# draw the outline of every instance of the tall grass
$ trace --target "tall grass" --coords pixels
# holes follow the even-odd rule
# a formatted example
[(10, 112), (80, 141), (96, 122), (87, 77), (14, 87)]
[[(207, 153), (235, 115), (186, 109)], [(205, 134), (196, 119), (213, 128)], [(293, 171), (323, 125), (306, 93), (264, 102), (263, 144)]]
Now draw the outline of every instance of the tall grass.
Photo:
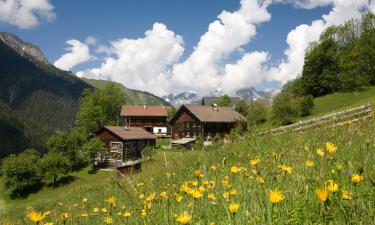
[[(375, 220), (375, 154), (374, 137), (375, 124), (372, 120), (330, 129), (310, 131), (305, 133), (284, 134), (279, 136), (251, 138), (223, 146), (217, 145), (201, 151), (159, 152), (154, 160), (143, 165), (142, 172), (122, 179), (112, 178), (104, 181), (98, 180), (88, 187), (77, 188), (62, 198), (51, 201), (43, 199), (22, 209), (14, 210), (1, 217), (2, 224), (33, 224), (27, 216), (30, 211), (41, 212), (51, 211), (39, 224), (50, 222), (57, 224), (102, 224), (106, 222), (116, 224), (178, 224), (184, 222), (191, 224), (322, 224), (373, 224)], [(338, 190), (329, 193), (327, 202), (320, 201), (314, 190), (327, 188), (328, 179), (338, 184)], [(269, 190), (280, 190), (284, 198), (279, 203), (270, 203)], [(325, 142), (332, 142), (337, 148), (336, 153), (328, 153)], [(239, 208), (234, 214), (227, 208), (230, 203), (239, 204)], [(351, 181), (354, 174), (362, 176), (363, 180), (356, 184)], [(343, 199), (342, 190), (349, 191), (351, 199)], [(258, 165), (250, 165), (249, 160), (259, 159)], [(314, 167), (306, 167), (306, 160), (313, 161)], [(319, 148), (326, 154), (322, 157), (315, 152)], [(280, 165), (291, 167), (291, 171), (281, 170)], [(113, 195), (116, 200), (114, 205), (113, 199), (107, 199)], [(185, 214), (186, 220), (181, 219)]]

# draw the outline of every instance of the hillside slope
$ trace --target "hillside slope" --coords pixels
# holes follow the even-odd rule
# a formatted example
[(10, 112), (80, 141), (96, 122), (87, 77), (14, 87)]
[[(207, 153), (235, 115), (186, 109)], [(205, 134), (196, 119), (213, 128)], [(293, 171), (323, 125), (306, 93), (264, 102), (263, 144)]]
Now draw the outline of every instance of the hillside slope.
[[(103, 224), (103, 220), (110, 220), (115, 224), (179, 224), (176, 220), (183, 217), (184, 213), (189, 224), (361, 224), (372, 224), (375, 218), (374, 196), (375, 192), (375, 166), (370, 159), (375, 158), (375, 149), (373, 131), (375, 127), (375, 121), (366, 121), (360, 123), (336, 128), (266, 137), (257, 137), (239, 141), (225, 146), (215, 145), (203, 151), (171, 151), (160, 152), (153, 161), (143, 164), (142, 172), (120, 180), (114, 177), (98, 181), (94, 179), (74, 189), (68, 186), (35, 194), (24, 201), (7, 201), (3, 207), (8, 212), (2, 216), (3, 220), (15, 223), (26, 223), (26, 207), (42, 212), (51, 211), (45, 222), (58, 221), (62, 212), (70, 215), (63, 224)], [(327, 194), (327, 198), (316, 194), (317, 189), (326, 187), (331, 182), (335, 183)], [(318, 147), (325, 155), (315, 153)], [(234, 206), (229, 207), (230, 203), (238, 204), (237, 211)], [(334, 143), (333, 147), (327, 146), (326, 142)], [(270, 190), (275, 191), (271, 199)], [(107, 200), (113, 195), (112, 201)], [(65, 193), (61, 197), (58, 193)], [(233, 215), (230, 210), (235, 210)]]
[(101, 80), (89, 79), (83, 78), (84, 81), (97, 88), (100, 88), (109, 83), (113, 83), (117, 85), (123, 90), (127, 103), (127, 104), (134, 105), (163, 105), (168, 106), (171, 104), (169, 103), (163, 99), (157, 96), (147, 92), (135, 90), (130, 89), (125, 87), (121, 84), (109, 81)]
[[(33, 53), (38, 56), (37, 58), (25, 51), (21, 54), (22, 49), (28, 49), (23, 47), (24, 42), (17, 43), (15, 38), (10, 46), (0, 38), (0, 100), (4, 103), (8, 105), (10, 109), (16, 113), (19, 118), (27, 123), (32, 124), (33, 130), (29, 135), (33, 140), (28, 147), (43, 148), (49, 135), (57, 131), (68, 130), (73, 126), (74, 117), (78, 109), (78, 100), (83, 90), (92, 86), (84, 82), (70, 73), (59, 69), (50, 64), (46, 63), (41, 57), (42, 53)], [(0, 149), (3, 153), (6, 149)], [(32, 51), (38, 51), (37, 48)], [(4, 33), (0, 33), (4, 37)], [(16, 136), (16, 132), (12, 135)]]

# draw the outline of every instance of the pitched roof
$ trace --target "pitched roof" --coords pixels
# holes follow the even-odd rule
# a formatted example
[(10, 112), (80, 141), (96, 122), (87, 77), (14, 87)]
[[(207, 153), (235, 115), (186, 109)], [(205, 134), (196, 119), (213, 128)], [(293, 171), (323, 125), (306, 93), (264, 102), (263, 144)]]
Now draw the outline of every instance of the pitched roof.
[[(235, 111), (230, 107), (217, 107), (202, 105), (184, 105), (180, 107), (180, 111), (182, 107), (184, 107), (188, 110), (198, 119), (203, 122), (224, 122), (228, 123), (241, 122), (245, 122), (248, 120), (243, 116)], [(174, 121), (174, 118), (171, 120)], [(178, 114), (177, 112), (175, 116)]]
[[(202, 105), (210, 105), (215, 102), (217, 102), (222, 97), (203, 97), (202, 100)], [(232, 106), (233, 104), (237, 104), (241, 99), (240, 97), (230, 97), (231, 102)]]
[(98, 132), (99, 134), (101, 130), (105, 129), (107, 130), (118, 137), (119, 138), (123, 140), (133, 140), (152, 139), (156, 139), (156, 136), (146, 131), (142, 128), (138, 127), (134, 127), (116, 126), (105, 126)]
[(162, 117), (166, 117), (168, 116), (167, 112), (167, 108), (164, 106), (152, 106), (134, 105), (124, 105), (122, 107), (120, 115), (123, 116), (149, 116)]

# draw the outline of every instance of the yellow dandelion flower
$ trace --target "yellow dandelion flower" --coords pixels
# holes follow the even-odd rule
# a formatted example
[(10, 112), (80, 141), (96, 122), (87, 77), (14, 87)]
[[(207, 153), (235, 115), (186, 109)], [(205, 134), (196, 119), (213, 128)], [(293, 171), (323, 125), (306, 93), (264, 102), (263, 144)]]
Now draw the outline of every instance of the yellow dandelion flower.
[(233, 196), (237, 195), (237, 193), (236, 189), (231, 189), (229, 193), (232, 197)]
[(190, 194), (194, 199), (198, 199), (202, 197), (203, 196), (201, 192), (199, 190), (193, 189), (190, 193)]
[(106, 213), (107, 213), (107, 209), (106, 208), (103, 208), (102, 207), (101, 212)]
[(228, 206), (229, 211), (233, 214), (237, 214), (236, 213), (238, 210), (240, 206), (238, 203), (230, 203)]
[(276, 189), (274, 190), (269, 190), (269, 199), (271, 203), (276, 204), (280, 202), (285, 198), (281, 191), (280, 191)]
[(324, 157), (325, 153), (324, 152), (321, 148), (319, 148), (316, 150), (316, 154), (322, 157)]
[(211, 193), (209, 194), (208, 195), (208, 199), (211, 201), (215, 201), (216, 199), (216, 198), (215, 194)]
[(104, 223), (107, 224), (112, 224), (113, 222), (112, 218), (108, 216), (107, 215), (104, 219)]
[(253, 175), (257, 175), (258, 174), (257, 170), (251, 170), (251, 172)]
[(314, 166), (314, 162), (311, 160), (307, 160), (305, 163), (306, 167), (313, 167)]
[(107, 198), (106, 202), (111, 206), (115, 206), (116, 202), (116, 198), (113, 196), (111, 196)]
[(144, 186), (144, 183), (142, 182), (136, 184), (137, 187), (140, 187)]
[(348, 191), (343, 189), (342, 192), (342, 198), (345, 200), (351, 200), (352, 198), (352, 193)]
[(126, 218), (131, 217), (132, 213), (133, 212), (128, 211), (124, 211), (126, 212), (122, 213), (122, 216)]
[(44, 213), (33, 211), (32, 211), (27, 214), (28, 219), (35, 223), (38, 223), (42, 221), (46, 216), (50, 214), (50, 211), (48, 211)]
[(318, 197), (321, 200), (319, 201), (326, 202), (328, 200), (329, 192), (326, 188), (322, 189), (316, 189), (315, 192)]
[(258, 159), (252, 159), (254, 160), (250, 160), (249, 164), (252, 166), (258, 166), (260, 162), (260, 160)]
[(162, 192), (158, 195), (162, 198), (167, 200), (169, 197), (167, 193), (167, 192), (164, 191)]
[(341, 164), (337, 164), (336, 167), (336, 168), (340, 173), (344, 168), (345, 167)]
[(151, 193), (150, 192), (146, 198), (146, 201), (150, 201), (148, 202), (152, 201), (156, 199), (156, 193), (154, 192)]
[(84, 203), (85, 203), (89, 200), (87, 198), (83, 198), (82, 201)]
[(200, 170), (196, 170), (194, 173), (195, 176), (198, 177), (203, 177), (204, 176), (202, 172)]
[(330, 192), (337, 192), (339, 187), (337, 183), (336, 183), (332, 180), (328, 180), (326, 183), (327, 190)]
[(93, 207), (93, 212), (95, 213), (99, 212), (99, 208), (95, 207), (94, 209)]
[(260, 185), (264, 185), (265, 183), (264, 177), (263, 179), (261, 176), (257, 176), (256, 179), (256, 180)]
[(141, 212), (141, 216), (144, 217), (148, 214), (147, 213), (145, 209), (142, 209)]
[(241, 170), (242, 169), (236, 166), (232, 166), (230, 169), (230, 172), (234, 174), (236, 174), (240, 172)]
[(54, 223), (52, 222), (48, 222), (46, 223), (42, 224), (44, 225), (54, 225)]
[(332, 154), (336, 152), (337, 151), (337, 147), (332, 143), (330, 142), (326, 142), (325, 145), (327, 151)]
[(176, 193), (174, 193), (175, 200), (178, 202), (181, 202), (183, 198), (182, 196)]
[(353, 174), (351, 180), (351, 181), (353, 184), (357, 184), (361, 182), (363, 180), (363, 176), (362, 176), (358, 174)]
[(309, 146), (305, 145), (304, 148), (305, 151), (309, 151), (310, 150)]
[(280, 165), (279, 168), (281, 171), (286, 173), (291, 174), (292, 172), (292, 167), (285, 165)]
[(176, 219), (177, 223), (178, 221), (179, 223), (184, 225), (189, 223), (192, 219), (192, 215), (186, 212), (182, 213), (184, 214), (179, 215)]

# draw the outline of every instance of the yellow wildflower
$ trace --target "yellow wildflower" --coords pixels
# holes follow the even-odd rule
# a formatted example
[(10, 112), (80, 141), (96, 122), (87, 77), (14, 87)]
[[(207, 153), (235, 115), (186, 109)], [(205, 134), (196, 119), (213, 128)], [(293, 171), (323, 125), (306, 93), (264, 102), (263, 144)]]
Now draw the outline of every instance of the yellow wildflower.
[(141, 212), (141, 216), (144, 217), (148, 214), (147, 213), (145, 209), (142, 209)]
[(323, 189), (316, 189), (315, 192), (316, 194), (320, 200), (320, 201), (325, 202), (328, 200), (329, 191), (325, 188)]
[(202, 197), (202, 193), (198, 190), (194, 189), (189, 193), (194, 199), (198, 199)]
[(358, 174), (353, 174), (351, 180), (351, 181), (353, 184), (357, 184), (361, 182), (363, 180), (363, 176), (362, 176)]
[(253, 159), (255, 160), (250, 160), (249, 164), (252, 166), (257, 166), (260, 162), (260, 160), (258, 159)]
[(112, 218), (108, 216), (107, 215), (104, 219), (104, 223), (107, 224), (112, 224), (113, 222)]
[(332, 143), (330, 142), (326, 142), (325, 145), (327, 151), (332, 154), (336, 152), (337, 151), (337, 147)]
[(336, 183), (332, 180), (328, 180), (326, 184), (327, 188), (328, 191), (331, 192), (337, 192), (339, 187), (337, 183)]
[(46, 216), (50, 214), (50, 211), (48, 211), (44, 213), (36, 212), (37, 211), (32, 211), (28, 213), (27, 216), (32, 222), (37, 223), (41, 222)]
[(352, 195), (351, 192), (348, 191), (343, 189), (342, 192), (342, 198), (345, 200), (351, 200), (352, 199)]
[(275, 204), (281, 202), (284, 198), (284, 196), (280, 190), (279, 192), (276, 188), (275, 190), (269, 190), (269, 199), (271, 203)]
[(217, 166), (215, 165), (211, 165), (211, 167), (210, 167), (212, 171), (216, 171), (217, 170)]
[(162, 198), (167, 200), (169, 198), (167, 192), (164, 191), (162, 192), (158, 195)]
[(175, 200), (178, 202), (181, 202), (183, 198), (182, 196), (176, 193), (174, 193)]
[(323, 150), (319, 148), (316, 150), (316, 154), (322, 157), (324, 157), (325, 154)]
[(305, 164), (307, 168), (308, 167), (313, 167), (314, 166), (314, 162), (311, 160), (307, 160)]
[(279, 168), (280, 170), (289, 174), (293, 173), (292, 172), (292, 167), (285, 165), (280, 165)]
[(232, 197), (233, 196), (237, 195), (237, 193), (236, 189), (231, 189), (229, 193)]
[(263, 179), (261, 176), (257, 176), (256, 179), (256, 180), (260, 185), (264, 185), (265, 183), (264, 177)]
[(209, 194), (208, 195), (208, 199), (211, 201), (215, 201), (216, 199), (216, 198), (215, 194), (211, 193)]
[(234, 174), (236, 174), (240, 172), (241, 170), (242, 169), (236, 166), (232, 166), (230, 169), (230, 172)]
[(230, 197), (230, 193), (229, 192), (225, 192), (224, 194), (223, 192), (223, 197), (224, 199), (228, 199)]
[(115, 206), (116, 202), (116, 198), (113, 196), (111, 196), (107, 198), (106, 202), (111, 206)]
[(69, 217), (68, 213), (61, 213), (60, 216), (60, 220), (65, 221), (69, 218)]
[(194, 173), (195, 176), (198, 177), (203, 177), (204, 176), (202, 172), (200, 170), (196, 170)]
[(235, 214), (238, 210), (240, 206), (238, 203), (230, 203), (228, 206), (229, 211), (233, 214)]
[(106, 213), (107, 213), (107, 209), (106, 208), (103, 208), (102, 207), (101, 212)]
[(192, 219), (192, 215), (187, 213), (187, 212), (182, 213), (184, 214), (179, 215), (176, 219), (176, 221), (180, 223), (180, 224), (184, 224), (184, 225), (189, 223)]
[(309, 146), (305, 145), (304, 148), (305, 151), (309, 151), (310, 147), (309, 149)]
[(131, 216), (132, 214), (132, 213), (128, 211), (124, 211), (126, 212), (122, 213), (122, 216), (127, 218)]
[(93, 212), (95, 213), (99, 212), (99, 208), (95, 207), (94, 209), (93, 207)]

